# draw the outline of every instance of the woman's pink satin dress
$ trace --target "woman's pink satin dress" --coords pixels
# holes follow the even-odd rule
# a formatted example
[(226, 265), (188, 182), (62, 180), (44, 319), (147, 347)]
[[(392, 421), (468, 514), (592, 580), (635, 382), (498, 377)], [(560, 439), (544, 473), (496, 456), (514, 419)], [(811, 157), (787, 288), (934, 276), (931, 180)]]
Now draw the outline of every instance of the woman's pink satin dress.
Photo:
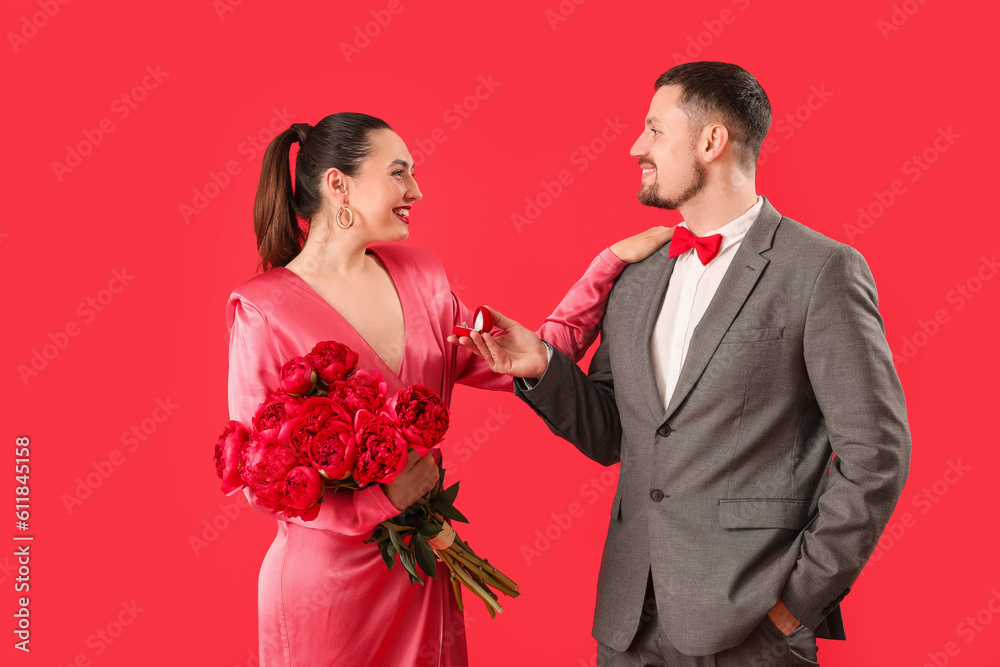
[[(374, 544), (362, 543), (380, 522), (399, 514), (378, 484), (359, 491), (328, 492), (316, 520), (284, 519), (255, 504), (253, 491), (244, 489), (252, 507), (276, 522), (278, 533), (263, 559), (258, 581), (259, 655), (261, 667), (360, 667), (459, 666), (468, 664), (463, 613), (455, 605), (445, 564), (438, 563), (438, 578), (425, 577), (424, 585), (412, 584), (399, 562), (389, 571)], [(284, 267), (275, 267), (246, 281), (232, 292), (225, 312), (230, 335), (228, 392), (230, 418), (248, 424), (260, 403), (279, 384), (279, 369), (287, 359), (307, 353), (318, 340), (337, 340), (359, 354), (358, 368), (376, 368), (387, 382), (389, 395), (410, 384), (421, 384), (436, 390), (448, 405), (455, 382), (493, 390), (513, 391), (511, 377), (494, 374), (480, 357), (445, 341), (454, 324), (472, 321), (473, 312), (453, 295), (440, 260), (428, 250), (397, 244), (379, 244), (368, 247), (383, 263), (396, 286), (403, 310), (405, 335), (401, 365), (395, 374), (336, 310), (295, 273)], [(539, 335), (575, 360), (579, 360), (596, 337), (609, 291), (625, 263), (605, 248), (538, 331)]]

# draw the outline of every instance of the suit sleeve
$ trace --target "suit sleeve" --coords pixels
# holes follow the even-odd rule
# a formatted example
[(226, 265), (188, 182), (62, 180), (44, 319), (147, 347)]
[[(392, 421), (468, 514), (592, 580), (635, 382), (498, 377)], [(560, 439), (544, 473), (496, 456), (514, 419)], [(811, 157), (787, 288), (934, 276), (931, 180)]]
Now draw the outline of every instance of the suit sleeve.
[(858, 251), (844, 244), (828, 257), (816, 280), (808, 307), (804, 332), (804, 360), (816, 400), (824, 418), (835, 457), (826, 486), (818, 500), (818, 515), (805, 532), (799, 556), (780, 598), (801, 623), (815, 629), (849, 591), (870, 556), (895, 507), (909, 472), (911, 444), (904, 394), (892, 360), (878, 306), (876, 286), (866, 261)]
[[(256, 307), (239, 297), (234, 297), (229, 304), (227, 312), (227, 325), (230, 331), (228, 393), (230, 419), (238, 421), (249, 427), (259, 405), (280, 384), (279, 372), (283, 362), (277, 354), (265, 318)], [(381, 522), (400, 513), (387, 497), (379, 485), (375, 484), (360, 491), (342, 490), (325, 492), (318, 517), (310, 521), (274, 514), (256, 503), (254, 491), (247, 486), (242, 489), (252, 508), (274, 519), (295, 523), (310, 528), (350, 535), (361, 535), (369, 533)]]
[[(606, 247), (591, 263), (583, 275), (570, 289), (553, 312), (545, 320), (536, 333), (541, 338), (575, 362), (581, 359), (597, 337), (608, 297), (615, 280), (627, 264)], [(465, 348), (458, 347), (458, 371), (457, 382), (488, 389), (512, 391), (512, 381), (510, 376), (495, 374), (484, 360)], [(473, 312), (453, 294), (455, 318), (455, 324), (472, 321)]]
[(569, 441), (587, 457), (605, 466), (609, 466), (620, 460), (622, 429), (615, 398), (609, 351), (609, 340), (606, 329), (602, 328), (600, 344), (592, 359), (588, 374), (584, 373), (574, 361), (545, 341), (550, 353), (549, 363), (541, 378), (529, 386), (525, 378), (514, 378), (514, 393), (529, 405), (554, 434)]

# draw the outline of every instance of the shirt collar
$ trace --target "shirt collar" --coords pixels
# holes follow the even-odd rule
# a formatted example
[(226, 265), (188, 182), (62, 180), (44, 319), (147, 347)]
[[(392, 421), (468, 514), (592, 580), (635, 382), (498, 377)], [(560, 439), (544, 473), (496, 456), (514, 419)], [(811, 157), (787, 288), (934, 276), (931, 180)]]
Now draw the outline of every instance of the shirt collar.
[[(708, 232), (701, 236), (708, 236), (717, 233), (722, 234), (722, 239), (717, 256), (723, 252), (726, 248), (739, 241), (743, 238), (757, 217), (763, 205), (763, 198), (758, 194), (756, 202), (753, 206), (740, 216), (722, 226)], [(690, 229), (685, 221), (678, 225)]]

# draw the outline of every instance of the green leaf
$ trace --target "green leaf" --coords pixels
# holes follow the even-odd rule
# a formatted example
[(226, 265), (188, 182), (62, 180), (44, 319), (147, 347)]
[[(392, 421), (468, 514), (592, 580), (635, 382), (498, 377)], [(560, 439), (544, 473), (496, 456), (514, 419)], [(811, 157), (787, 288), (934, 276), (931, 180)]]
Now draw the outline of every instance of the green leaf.
[(435, 500), (432, 504), (437, 511), (454, 521), (458, 521), (466, 523), (470, 521), (458, 510), (449, 504), (439, 503)]
[(443, 491), (435, 498), (435, 501), (440, 500), (449, 505), (453, 505), (458, 493), (460, 482), (457, 482)]
[(419, 535), (414, 535), (411, 545), (414, 549), (416, 560), (421, 569), (430, 576), (436, 578), (436, 558), (433, 550), (428, 543), (425, 538)]
[[(395, 558), (397, 554), (397, 550), (396, 550), (395, 546), (390, 543), (386, 545), (385, 552), (391, 557), (393, 565), (395, 562)], [(390, 564), (390, 569), (392, 567)]]
[[(396, 563), (395, 550), (391, 544), (388, 544), (385, 549), (382, 549), (382, 560), (385, 561), (385, 565), (387, 569), (391, 570), (393, 565)], [(389, 556), (389, 549), (393, 549), (393, 555)]]
[(441, 531), (443, 527), (435, 523), (432, 523), (428, 521), (423, 521), (419, 528), (419, 534), (425, 537), (433, 537), (438, 535)]
[(381, 554), (387, 568), (391, 570), (395, 563), (396, 549), (390, 542), (382, 549)]
[(439, 493), (443, 486), (445, 475), (446, 470), (443, 466), (443, 462), (439, 461), (437, 464), (439, 471), (439, 475), (438, 480), (431, 492), (430, 491), (429, 497), (433, 498)]
[(378, 541), (381, 535), (384, 531), (384, 527), (379, 524), (374, 530), (371, 536), (362, 543), (366, 544)]
[(398, 532), (394, 531), (389, 531), (389, 536), (392, 544), (398, 552), (402, 552), (408, 550), (402, 538)]
[(401, 562), (406, 570), (410, 574), (411, 583), (418, 582), (423, 586), (423, 582), (416, 569), (414, 555), (409, 551), (400, 550), (398, 553)]
[(404, 532), (410, 528), (407, 526), (398, 525), (390, 522), (382, 527), (387, 529), (392, 532)]

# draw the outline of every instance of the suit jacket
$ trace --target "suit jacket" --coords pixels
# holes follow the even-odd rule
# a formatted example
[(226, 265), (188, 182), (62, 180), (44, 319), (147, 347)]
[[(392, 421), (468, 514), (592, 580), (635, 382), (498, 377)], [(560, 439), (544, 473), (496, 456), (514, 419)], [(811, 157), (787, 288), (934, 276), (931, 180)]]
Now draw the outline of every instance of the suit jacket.
[(909, 471), (911, 444), (904, 397), (877, 307), (876, 285), (861, 253), (779, 214), (766, 198), (692, 337), (671, 402), (664, 410), (650, 357), (650, 337), (674, 264), (666, 246), (622, 272), (610, 294), (598, 347), (587, 375), (555, 349), (544, 376), (530, 389), (519, 379), (514, 390), (557, 433), (599, 464), (621, 466), (598, 581), (593, 637), (619, 651), (625, 651), (636, 633), (650, 567), (662, 630), (677, 649), (688, 655), (710, 655), (740, 643), (778, 600), (819, 637), (845, 639), (839, 605), (870, 556), (895, 507)]

